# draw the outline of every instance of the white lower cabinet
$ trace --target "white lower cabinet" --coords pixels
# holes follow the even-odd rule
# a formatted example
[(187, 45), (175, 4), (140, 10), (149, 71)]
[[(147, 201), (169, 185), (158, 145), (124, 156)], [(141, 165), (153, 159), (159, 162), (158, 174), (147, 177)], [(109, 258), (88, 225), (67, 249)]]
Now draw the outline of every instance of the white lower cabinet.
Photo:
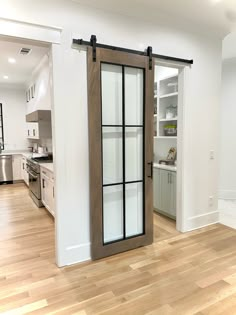
[(22, 155), (21, 162), (21, 176), (27, 186), (29, 186), (29, 175), (27, 171), (27, 159), (23, 156)]
[(41, 200), (46, 209), (54, 216), (55, 216), (54, 197), (54, 181), (53, 174), (51, 171), (44, 169), (46, 168), (41, 167)]
[(154, 208), (164, 214), (172, 218), (176, 218), (176, 172), (161, 169), (157, 168), (154, 168)]
[(16, 181), (24, 179), (22, 178), (21, 165), (21, 155), (13, 155), (12, 158), (13, 175), (13, 180)]

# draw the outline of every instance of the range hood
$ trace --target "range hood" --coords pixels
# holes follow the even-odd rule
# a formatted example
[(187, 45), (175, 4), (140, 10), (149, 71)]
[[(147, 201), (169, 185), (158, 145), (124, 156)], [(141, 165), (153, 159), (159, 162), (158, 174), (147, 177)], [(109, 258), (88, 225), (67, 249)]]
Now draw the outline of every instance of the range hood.
[(51, 121), (51, 110), (38, 110), (36, 111), (35, 111), (31, 113), (26, 115), (26, 122), (32, 122), (47, 121)]

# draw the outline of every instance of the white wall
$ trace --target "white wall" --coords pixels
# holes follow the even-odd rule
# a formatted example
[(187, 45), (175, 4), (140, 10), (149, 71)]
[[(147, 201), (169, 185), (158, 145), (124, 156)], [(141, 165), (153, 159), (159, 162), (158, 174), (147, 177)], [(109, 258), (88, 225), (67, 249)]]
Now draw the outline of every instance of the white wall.
[(25, 91), (23, 88), (19, 88), (8, 86), (0, 86), (0, 101), (3, 105), (3, 114), (4, 134), (5, 150), (25, 150), (28, 146), (28, 142), (26, 138), (27, 133), (26, 130), (26, 121), (25, 114), (26, 116), (25, 103)]
[[(56, 190), (57, 217), (58, 261), (59, 265), (64, 265), (90, 258), (89, 207), (88, 135), (87, 115), (86, 74), (86, 53), (71, 49), (72, 37), (81, 37), (88, 40), (91, 34), (96, 34), (99, 42), (136, 49), (143, 49), (149, 45), (153, 46), (154, 52), (177, 57), (194, 59), (194, 66), (186, 71), (185, 80), (186, 84), (185, 95), (184, 161), (183, 177), (184, 181), (184, 198), (183, 207), (185, 223), (182, 230), (188, 230), (218, 221), (217, 202), (213, 206), (209, 206), (209, 195), (213, 195), (217, 199), (217, 178), (218, 144), (220, 87), (221, 67), (221, 40), (207, 35), (199, 35), (181, 29), (176, 25), (167, 24), (161, 16), (156, 18), (160, 25), (150, 24), (146, 21), (129, 17), (125, 17), (85, 8), (63, 0), (40, 1), (20, 0), (0, 0), (2, 16), (40, 24), (61, 26), (63, 29), (61, 46), (53, 45), (52, 52), (54, 60), (54, 121), (55, 127), (54, 136), (55, 140)], [(217, 158), (211, 162), (209, 156), (210, 150), (214, 150)]]
[(235, 103), (236, 99), (236, 58), (231, 58), (223, 61), (222, 75), (222, 100), (220, 116), (220, 162), (219, 189), (219, 198), (224, 199), (236, 199), (236, 170), (235, 166), (236, 146), (235, 138), (236, 132), (235, 133), (236, 115), (236, 107)]
[(155, 82), (157, 82), (165, 78), (170, 76), (174, 76), (178, 74), (178, 69), (169, 67), (157, 66), (155, 66)]
[(27, 89), (31, 87), (33, 85), (35, 85), (35, 94), (34, 98), (31, 98), (29, 102), (27, 104), (27, 114), (37, 110), (51, 110), (51, 103), (50, 82), (49, 60), (49, 55), (45, 55), (40, 62), (35, 68), (29, 81), (27, 85)]

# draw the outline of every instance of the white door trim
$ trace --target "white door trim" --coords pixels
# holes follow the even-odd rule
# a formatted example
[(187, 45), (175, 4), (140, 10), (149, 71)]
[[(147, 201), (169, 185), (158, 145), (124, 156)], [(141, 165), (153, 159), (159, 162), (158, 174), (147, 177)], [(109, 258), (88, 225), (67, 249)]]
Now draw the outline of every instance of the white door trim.
[(0, 35), (3, 36), (8, 36), (18, 38), (33, 40), (50, 43), (56, 44), (60, 44), (61, 40), (61, 36), (62, 28), (51, 26), (47, 26), (26, 22), (4, 18), (0, 17)]
[(178, 127), (177, 148), (178, 162), (177, 166), (177, 170), (176, 205), (176, 229), (181, 232), (187, 232), (187, 220), (185, 212), (184, 196), (185, 192), (185, 170), (184, 165), (185, 149), (185, 145), (184, 136), (186, 132), (185, 127), (186, 126), (185, 119), (186, 104), (185, 97), (185, 93), (184, 93), (186, 85), (186, 74), (189, 69), (189, 66), (182, 63), (171, 62), (159, 59), (155, 59), (155, 65), (166, 67), (177, 68), (179, 71), (179, 85), (178, 108)]

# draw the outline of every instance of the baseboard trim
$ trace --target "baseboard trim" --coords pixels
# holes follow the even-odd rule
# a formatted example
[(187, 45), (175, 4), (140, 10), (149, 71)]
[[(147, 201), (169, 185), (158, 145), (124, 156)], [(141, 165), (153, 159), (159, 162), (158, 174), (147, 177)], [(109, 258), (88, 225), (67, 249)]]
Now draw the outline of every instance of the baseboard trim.
[(14, 179), (13, 184), (24, 183), (24, 181), (22, 180), (15, 180)]
[(188, 218), (187, 221), (187, 231), (190, 231), (205, 227), (214, 224), (219, 223), (219, 211), (215, 211), (204, 214)]
[(90, 242), (88, 243), (79, 245), (71, 246), (67, 247), (66, 249), (65, 258), (66, 256), (66, 261), (59, 265), (62, 266), (71, 265), (91, 260), (91, 244)]
[(236, 200), (236, 191), (234, 190), (219, 190), (218, 198), (220, 199), (229, 200)]

